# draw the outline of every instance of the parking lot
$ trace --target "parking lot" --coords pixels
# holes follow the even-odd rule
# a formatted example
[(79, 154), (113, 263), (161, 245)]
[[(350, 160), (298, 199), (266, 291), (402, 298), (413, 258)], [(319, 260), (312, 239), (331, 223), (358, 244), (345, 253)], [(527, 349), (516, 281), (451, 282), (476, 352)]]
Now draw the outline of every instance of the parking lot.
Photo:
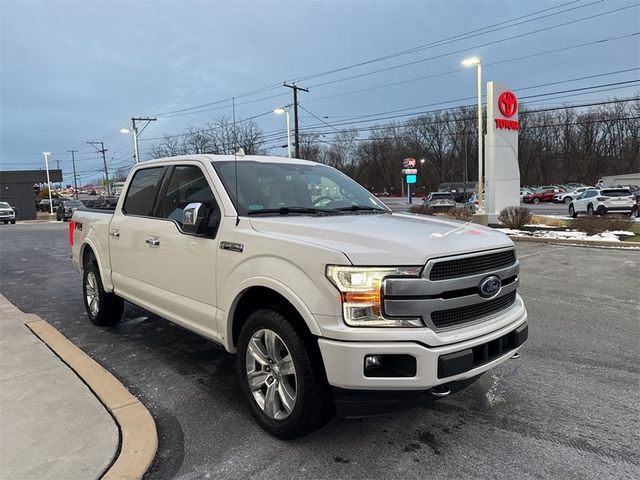
[[(568, 206), (563, 203), (544, 202), (546, 203), (532, 204), (520, 204), (531, 210), (533, 214), (542, 215), (553, 215), (568, 216)], [(395, 211), (405, 211), (409, 209), (406, 198), (398, 197), (382, 197), (381, 200), (391, 209)], [(413, 205), (422, 205), (422, 198), (413, 198)], [(461, 203), (457, 206), (462, 207)]]
[(517, 249), (521, 264), (521, 289), (529, 314), (530, 336), (520, 356), (487, 373), (468, 389), (445, 399), (393, 415), (359, 420), (334, 420), (320, 431), (297, 441), (283, 442), (266, 435), (253, 420), (236, 384), (234, 357), (212, 343), (128, 303), (123, 321), (115, 328), (96, 328), (86, 319), (81, 294), (81, 276), (70, 267), (66, 224), (27, 224), (2, 227), (0, 238), (0, 291), (23, 311), (39, 314), (121, 380), (151, 410), (159, 430), (159, 451), (148, 478), (158, 479), (235, 478), (418, 478), (640, 478), (640, 352), (638, 348), (640, 307), (638, 274), (640, 263), (639, 251), (588, 248), (519, 242)]

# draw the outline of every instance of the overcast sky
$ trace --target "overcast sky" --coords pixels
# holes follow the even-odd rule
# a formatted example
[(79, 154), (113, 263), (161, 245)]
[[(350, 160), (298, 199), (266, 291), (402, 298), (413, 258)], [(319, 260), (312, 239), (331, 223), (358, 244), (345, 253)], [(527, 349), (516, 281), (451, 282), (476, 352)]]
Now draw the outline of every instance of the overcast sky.
[[(191, 1), (0, 1), (0, 165), (2, 169), (43, 168), (42, 151), (52, 151), (51, 159), (61, 161), (64, 172), (71, 172), (69, 149), (79, 149), (77, 168), (85, 179), (97, 177), (101, 162), (85, 141), (104, 139), (111, 169), (132, 162), (132, 138), (117, 131), (130, 123), (131, 116), (150, 116), (223, 100), (183, 115), (161, 116), (141, 134), (141, 151), (147, 151), (153, 138), (180, 133), (188, 126), (199, 126), (222, 115), (232, 115), (230, 96), (237, 96), (236, 118), (240, 119), (265, 114), (255, 120), (266, 132), (284, 130), (284, 119), (268, 112), (291, 102), (291, 90), (279, 87), (247, 97), (242, 94), (293, 79), (311, 91), (299, 94), (302, 106), (328, 123), (348, 121), (349, 117), (441, 103), (415, 111), (469, 103), (475, 92), (475, 71), (461, 70), (460, 61), (471, 54), (482, 58), (484, 79), (501, 81), (523, 96), (640, 79), (640, 36), (627, 36), (640, 31), (640, 8), (637, 1), (414, 1)], [(640, 90), (638, 83), (574, 92), (535, 99), (537, 105), (555, 105), (562, 102), (585, 103), (590, 100), (637, 95)], [(542, 12), (489, 30), (496, 30), (358, 67), (306, 80), (301, 78), (464, 34), (537, 12)], [(613, 40), (494, 65), (490, 63), (602, 40)], [(410, 62), (414, 64), (323, 85), (328, 82)], [(319, 120), (302, 110), (301, 125), (316, 125)], [(275, 148), (272, 153), (285, 156), (286, 150)], [(542, 87), (525, 88), (552, 82), (564, 82)], [(430, 78), (384, 86), (425, 76)], [(588, 75), (594, 78), (565, 82)], [(555, 26), (593, 16), (569, 25)]]

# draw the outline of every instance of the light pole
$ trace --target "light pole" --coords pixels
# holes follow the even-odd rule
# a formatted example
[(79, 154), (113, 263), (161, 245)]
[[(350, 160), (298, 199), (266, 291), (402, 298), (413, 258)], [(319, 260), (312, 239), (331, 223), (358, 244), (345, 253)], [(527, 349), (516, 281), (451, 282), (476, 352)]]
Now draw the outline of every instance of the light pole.
[(44, 157), (47, 176), (48, 191), (50, 210), (50, 214), (53, 215), (53, 208), (51, 190), (51, 186), (49, 170), (48, 158), (50, 154), (50, 152), (43, 152)]
[(468, 67), (477, 66), (477, 84), (478, 106), (478, 199), (479, 211), (484, 211), (483, 204), (483, 190), (484, 186), (483, 171), (483, 136), (482, 113), (482, 99), (481, 60), (475, 56), (462, 61), (463, 66)]
[(291, 140), (290, 123), (290, 119), (289, 108), (277, 108), (273, 110), (274, 113), (280, 115), (285, 113), (286, 118), (287, 140), (288, 154), (288, 158), (291, 158), (292, 154), (291, 149)]
[(142, 128), (142, 132), (148, 126), (150, 122), (158, 120), (156, 118), (140, 117), (131, 117), (132, 125), (132, 129), (124, 128), (120, 129), (120, 133), (127, 133), (131, 132), (133, 141), (134, 153), (134, 159), (136, 164), (140, 163), (139, 156), (139, 152), (138, 137), (139, 133), (136, 121), (146, 122)]
[(422, 192), (424, 196), (425, 193), (424, 172), (424, 165), (426, 160), (427, 159), (423, 158), (421, 159), (420, 160), (420, 168), (421, 184), (423, 192)]

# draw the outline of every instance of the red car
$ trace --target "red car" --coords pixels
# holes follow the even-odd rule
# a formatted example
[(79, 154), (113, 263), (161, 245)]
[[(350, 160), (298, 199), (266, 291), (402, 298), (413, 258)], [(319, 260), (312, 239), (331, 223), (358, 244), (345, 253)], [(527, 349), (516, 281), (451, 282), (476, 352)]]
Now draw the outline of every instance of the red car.
[(523, 196), (523, 203), (532, 203), (537, 204), (541, 202), (552, 202), (555, 194), (559, 193), (561, 189), (550, 189)]

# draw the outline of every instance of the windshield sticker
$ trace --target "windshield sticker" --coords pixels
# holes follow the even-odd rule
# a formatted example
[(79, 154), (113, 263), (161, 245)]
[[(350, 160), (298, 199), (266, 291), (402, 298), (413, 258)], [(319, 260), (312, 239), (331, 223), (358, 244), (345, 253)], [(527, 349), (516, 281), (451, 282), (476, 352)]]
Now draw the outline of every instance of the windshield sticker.
[(248, 207), (248, 210), (253, 211), (263, 210), (264, 208), (264, 206), (260, 204), (253, 204)]

